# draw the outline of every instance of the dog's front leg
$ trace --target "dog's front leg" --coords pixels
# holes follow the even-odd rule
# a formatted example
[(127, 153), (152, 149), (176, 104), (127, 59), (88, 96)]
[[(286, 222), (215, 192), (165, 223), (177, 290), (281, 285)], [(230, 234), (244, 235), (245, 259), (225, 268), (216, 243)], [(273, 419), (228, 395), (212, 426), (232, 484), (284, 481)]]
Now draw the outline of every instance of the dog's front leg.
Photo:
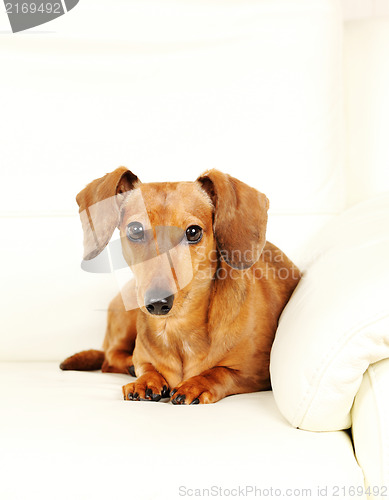
[(136, 400), (134, 401), (145, 400), (158, 401), (163, 398), (169, 397), (169, 392), (170, 392), (168, 384), (164, 377), (156, 370), (152, 364), (148, 363), (146, 367), (142, 367), (142, 371), (143, 373), (135, 382), (124, 385), (122, 389), (124, 398), (126, 400)]
[(217, 366), (201, 373), (200, 375), (194, 376), (182, 382), (173, 389), (170, 394), (172, 404), (206, 404), (216, 402), (229, 395), (255, 391), (256, 389), (252, 380), (237, 370), (223, 366)]

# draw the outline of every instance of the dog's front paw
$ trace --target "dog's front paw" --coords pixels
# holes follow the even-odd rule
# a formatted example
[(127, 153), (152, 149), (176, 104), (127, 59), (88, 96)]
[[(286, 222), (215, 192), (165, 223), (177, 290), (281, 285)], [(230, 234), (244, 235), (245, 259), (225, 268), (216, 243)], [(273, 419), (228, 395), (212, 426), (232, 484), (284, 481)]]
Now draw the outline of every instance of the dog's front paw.
[(183, 382), (173, 389), (170, 394), (172, 404), (178, 405), (187, 404), (203, 404), (214, 403), (220, 399), (211, 389), (205, 378), (200, 376), (195, 376)]
[(160, 399), (169, 397), (170, 390), (166, 381), (159, 373), (155, 372), (156, 373), (147, 373), (137, 379), (135, 382), (124, 385), (122, 389), (124, 398), (125, 400), (140, 401), (159, 401)]

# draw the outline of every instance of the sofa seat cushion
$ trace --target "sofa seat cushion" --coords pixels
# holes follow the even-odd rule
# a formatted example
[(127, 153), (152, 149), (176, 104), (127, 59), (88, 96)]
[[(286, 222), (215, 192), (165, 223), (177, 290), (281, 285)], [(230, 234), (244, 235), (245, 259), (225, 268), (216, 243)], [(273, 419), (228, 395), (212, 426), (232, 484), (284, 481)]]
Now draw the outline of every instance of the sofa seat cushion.
[(318, 486), (348, 484), (363, 486), (363, 477), (354, 457), (351, 440), (347, 432), (314, 433), (293, 429), (277, 410), (271, 391), (233, 396), (211, 405), (177, 406), (165, 403), (123, 401), (120, 386), (129, 381), (130, 376), (97, 372), (60, 372), (57, 363), (0, 363), (0, 379), (2, 399), (0, 447), (0, 498), (9, 499), (38, 498), (42, 500), (120, 498), (174, 499), (190, 493), (189, 489), (219, 487), (226, 489), (250, 486), (261, 488), (312, 488), (312, 499)]

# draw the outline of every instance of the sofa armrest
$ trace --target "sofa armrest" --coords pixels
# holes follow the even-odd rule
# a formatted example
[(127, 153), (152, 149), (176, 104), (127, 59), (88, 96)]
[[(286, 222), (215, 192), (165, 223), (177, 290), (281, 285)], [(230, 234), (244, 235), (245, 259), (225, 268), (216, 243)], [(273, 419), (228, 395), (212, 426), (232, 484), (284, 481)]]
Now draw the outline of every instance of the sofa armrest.
[(351, 414), (352, 420), (352, 431), (356, 456), (359, 464), (363, 470), (367, 487), (370, 487), (371, 498), (387, 498), (389, 494), (389, 359), (385, 359), (369, 366), (363, 377), (361, 385), (355, 399)]
[(294, 427), (316, 431), (331, 431), (349, 428), (351, 424), (351, 409), (364, 375), (369, 366), (389, 357), (389, 269), (388, 265), (389, 243), (389, 193), (363, 201), (330, 221), (326, 227), (322, 228), (306, 247), (308, 257), (301, 280), (281, 315), (271, 354), (270, 370), (274, 397), (281, 412)]

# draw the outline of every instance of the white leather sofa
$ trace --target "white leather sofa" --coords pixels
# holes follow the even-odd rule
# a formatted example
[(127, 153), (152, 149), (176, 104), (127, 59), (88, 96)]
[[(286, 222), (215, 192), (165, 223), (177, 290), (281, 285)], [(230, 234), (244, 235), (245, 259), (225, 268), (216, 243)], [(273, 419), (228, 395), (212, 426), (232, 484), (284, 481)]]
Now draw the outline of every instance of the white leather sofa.
[[(0, 66), (1, 219), (2, 251), (0, 360), (0, 499), (171, 499), (194, 496), (346, 498), (386, 497), (389, 493), (389, 300), (389, 138), (389, 19), (343, 23), (338, 2), (330, 0), (146, 0), (82, 0), (71, 12), (30, 32), (11, 34), (5, 17), (1, 17)], [(265, 192), (270, 200), (268, 239), (284, 250), (305, 273), (281, 318), (271, 358), (272, 392), (231, 396), (213, 405), (179, 406), (163, 403), (122, 401), (121, 386), (131, 379), (126, 375), (59, 371), (59, 362), (72, 353), (102, 345), (107, 305), (123, 280), (122, 273), (92, 274), (81, 271), (82, 235), (74, 196), (86, 183), (124, 163), (144, 181), (191, 180), (212, 166), (229, 173)]]

